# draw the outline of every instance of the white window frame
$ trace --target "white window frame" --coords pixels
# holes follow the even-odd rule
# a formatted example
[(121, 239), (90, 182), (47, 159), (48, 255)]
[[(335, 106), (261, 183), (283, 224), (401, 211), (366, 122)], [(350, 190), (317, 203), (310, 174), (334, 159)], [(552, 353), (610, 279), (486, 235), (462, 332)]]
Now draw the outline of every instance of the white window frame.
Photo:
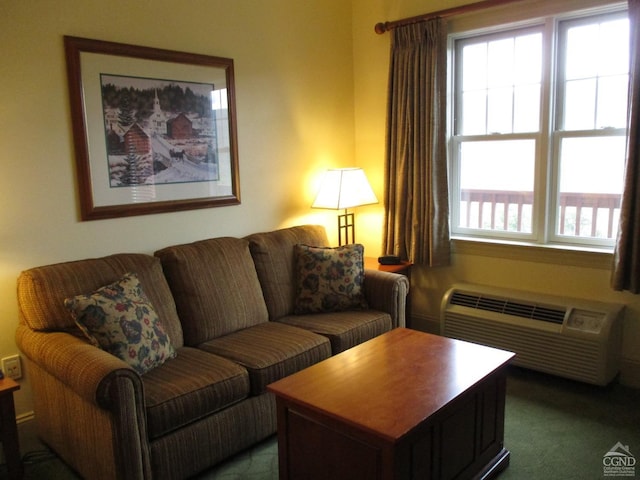
[[(558, 217), (555, 207), (558, 177), (556, 167), (561, 137), (595, 136), (594, 130), (557, 132), (553, 130), (561, 112), (556, 111), (556, 105), (560, 105), (562, 99), (557, 97), (554, 67), (558, 59), (553, 57), (555, 48), (548, 47), (548, 42), (556, 42), (560, 22), (584, 16), (603, 15), (627, 10), (626, 3), (610, 3), (581, 10), (569, 9), (565, 12), (550, 12), (554, 15), (545, 16), (542, 11), (536, 13), (536, 8), (528, 9), (529, 19), (518, 19), (508, 22), (500, 21), (500, 14), (490, 21), (480, 15), (477, 28), (473, 28), (474, 20), (461, 21), (463, 28), (453, 25), (449, 35), (449, 133), (448, 137), (451, 203), (451, 230), (453, 238), (479, 240), (491, 242), (512, 242), (523, 245), (559, 246), (563, 248), (593, 248), (611, 252), (615, 240), (584, 237), (560, 236), (555, 234)], [(456, 116), (454, 98), (459, 92), (455, 92), (455, 42), (467, 38), (503, 33), (528, 28), (540, 28), (543, 35), (543, 59), (540, 127), (538, 132), (472, 136), (454, 135)], [(477, 138), (484, 140), (533, 138), (536, 142), (536, 159), (534, 181), (534, 210), (532, 214), (532, 233), (511, 232), (459, 227), (460, 213), (457, 202), (460, 192), (458, 162), (454, 160), (454, 154), (463, 141), (472, 141)], [(606, 129), (595, 131), (595, 135), (627, 134), (625, 129)]]

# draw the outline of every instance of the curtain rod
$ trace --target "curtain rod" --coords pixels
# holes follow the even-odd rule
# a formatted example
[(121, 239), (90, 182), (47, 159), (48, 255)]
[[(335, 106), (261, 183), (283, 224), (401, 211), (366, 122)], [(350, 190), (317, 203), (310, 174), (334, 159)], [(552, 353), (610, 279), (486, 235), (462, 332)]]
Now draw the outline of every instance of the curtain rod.
[(521, 0), (484, 0), (479, 2), (458, 6), (412, 17), (410, 17), (394, 21), (377, 23), (374, 28), (376, 33), (381, 34), (398, 27), (422, 22), (439, 17), (446, 17), (460, 14), (482, 9), (494, 7), (516, 2)]

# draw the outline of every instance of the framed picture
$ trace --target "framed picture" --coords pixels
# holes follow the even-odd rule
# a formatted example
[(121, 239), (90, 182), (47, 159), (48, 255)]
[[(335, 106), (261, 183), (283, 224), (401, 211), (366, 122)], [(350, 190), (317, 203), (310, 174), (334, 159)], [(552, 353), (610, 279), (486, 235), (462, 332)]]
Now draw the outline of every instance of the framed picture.
[(81, 216), (82, 220), (90, 220), (240, 204), (233, 60), (224, 58), (65, 36), (64, 41), (67, 66)]

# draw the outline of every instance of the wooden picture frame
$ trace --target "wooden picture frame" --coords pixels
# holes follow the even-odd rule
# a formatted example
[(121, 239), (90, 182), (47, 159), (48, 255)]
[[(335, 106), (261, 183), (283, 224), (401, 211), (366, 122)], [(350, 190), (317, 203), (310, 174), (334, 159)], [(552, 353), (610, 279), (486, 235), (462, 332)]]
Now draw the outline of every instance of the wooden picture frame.
[(81, 219), (90, 220), (240, 204), (234, 76), (232, 59), (66, 36), (64, 42), (67, 67)]

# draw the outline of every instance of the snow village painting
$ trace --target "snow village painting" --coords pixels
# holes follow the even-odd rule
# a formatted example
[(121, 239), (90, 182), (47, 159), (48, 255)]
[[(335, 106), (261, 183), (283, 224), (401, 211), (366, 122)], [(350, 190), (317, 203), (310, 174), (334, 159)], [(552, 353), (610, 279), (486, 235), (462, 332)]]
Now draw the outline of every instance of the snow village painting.
[(219, 180), (219, 161), (227, 161), (229, 156), (228, 111), (226, 101), (226, 89), (215, 90), (213, 84), (173, 81), (101, 74), (101, 88), (110, 188), (134, 186), (214, 181)]

